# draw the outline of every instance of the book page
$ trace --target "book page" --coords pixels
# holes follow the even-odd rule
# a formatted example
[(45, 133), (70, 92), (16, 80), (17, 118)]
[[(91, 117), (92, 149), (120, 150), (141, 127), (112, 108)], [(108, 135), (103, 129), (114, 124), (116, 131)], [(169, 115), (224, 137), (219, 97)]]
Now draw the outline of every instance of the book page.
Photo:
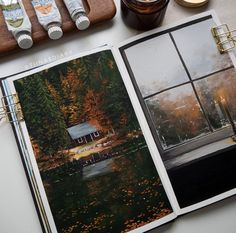
[(204, 206), (234, 194), (236, 185), (235, 178), (235, 163), (236, 141), (236, 110), (235, 106), (236, 92), (236, 79), (235, 58), (232, 52), (221, 54), (218, 50), (210, 29), (220, 23), (213, 11), (206, 13), (193, 17), (167, 28), (162, 28), (140, 35), (121, 44), (116, 51), (117, 57), (124, 76), (132, 82), (138, 96), (159, 152), (156, 157), (161, 157), (165, 167), (164, 174), (169, 178), (175, 194), (172, 198), (178, 202), (181, 214)]
[(166, 191), (167, 187), (162, 183), (153, 159), (152, 148), (148, 147), (147, 143), (119, 71), (110, 49), (102, 48), (91, 52), (65, 59), (29, 72), (12, 77), (5, 81), (5, 88), (11, 93), (18, 93), (25, 121), (19, 122), (28, 155), (25, 159), (30, 160), (31, 167), (27, 171), (34, 174), (42, 204), (46, 228), (47, 232), (143, 232), (167, 222), (176, 217)]

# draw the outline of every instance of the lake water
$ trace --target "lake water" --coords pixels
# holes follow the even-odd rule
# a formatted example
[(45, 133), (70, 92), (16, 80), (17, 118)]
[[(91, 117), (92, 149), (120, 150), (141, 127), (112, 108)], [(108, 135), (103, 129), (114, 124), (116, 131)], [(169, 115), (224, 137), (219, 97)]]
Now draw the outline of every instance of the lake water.
[(172, 210), (148, 150), (141, 138), (131, 140), (115, 148), (111, 152), (119, 151), (121, 156), (105, 160), (83, 168), (83, 172), (78, 172), (78, 169), (72, 165), (65, 166), (65, 169), (57, 169), (44, 177), (44, 182), (49, 202), (57, 228), (59, 233), (66, 233), (70, 232), (77, 233), (83, 232), (92, 233), (115, 233), (126, 232), (137, 227), (156, 220), (169, 214)]
[(112, 158), (113, 159), (109, 159), (99, 162), (96, 163), (83, 168), (83, 179), (85, 180), (93, 177), (96, 176), (104, 175), (110, 172), (114, 171), (113, 164), (114, 159)]

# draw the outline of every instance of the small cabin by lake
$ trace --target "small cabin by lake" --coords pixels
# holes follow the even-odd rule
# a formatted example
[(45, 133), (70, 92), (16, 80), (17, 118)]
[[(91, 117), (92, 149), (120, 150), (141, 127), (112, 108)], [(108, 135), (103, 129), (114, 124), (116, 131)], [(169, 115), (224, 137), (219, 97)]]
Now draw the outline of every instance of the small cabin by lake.
[(68, 128), (67, 130), (71, 138), (76, 144), (81, 145), (101, 138), (101, 135), (98, 129), (93, 125), (87, 122), (83, 122), (85, 123), (78, 124)]

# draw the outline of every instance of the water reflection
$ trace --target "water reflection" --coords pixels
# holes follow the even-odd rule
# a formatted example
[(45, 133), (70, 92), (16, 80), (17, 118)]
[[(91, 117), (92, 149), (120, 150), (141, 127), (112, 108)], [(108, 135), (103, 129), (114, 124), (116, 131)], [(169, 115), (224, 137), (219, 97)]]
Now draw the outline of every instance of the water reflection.
[(113, 161), (115, 160), (113, 159), (109, 159), (102, 161), (88, 166), (83, 168), (83, 180), (84, 180), (97, 176), (106, 175), (106, 174), (114, 171), (115, 170), (113, 165), (114, 165)]
[(64, 166), (42, 174), (44, 184), (58, 231), (63, 233), (74, 232), (102, 233), (107, 232), (117, 233), (129, 231), (150, 222), (154, 221), (167, 215), (172, 212), (171, 208), (160, 179), (149, 153), (148, 149), (144, 142), (143, 137), (139, 137), (128, 141), (121, 144), (112, 149), (113, 152), (120, 150), (121, 157), (119, 156), (104, 160), (88, 166), (82, 167), (78, 161), (74, 161)]

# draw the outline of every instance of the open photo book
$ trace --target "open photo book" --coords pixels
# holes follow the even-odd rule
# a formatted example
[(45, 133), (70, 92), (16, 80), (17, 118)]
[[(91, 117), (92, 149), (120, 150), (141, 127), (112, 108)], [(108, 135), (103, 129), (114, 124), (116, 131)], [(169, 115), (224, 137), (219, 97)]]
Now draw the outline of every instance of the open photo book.
[[(1, 112), (3, 119), (5, 110), (12, 125), (43, 231), (49, 233), (73, 233), (80, 232), (93, 233), (144, 232), (168, 222), (183, 214), (211, 204), (236, 193), (236, 82), (235, 57), (232, 51), (221, 54), (210, 29), (219, 25), (219, 20), (212, 10), (167, 27), (162, 27), (133, 37), (117, 46), (105, 46), (51, 63), (1, 80), (1, 89), (3, 94)], [(218, 27), (219, 34), (227, 51), (226, 35), (222, 34), (223, 28)]]

